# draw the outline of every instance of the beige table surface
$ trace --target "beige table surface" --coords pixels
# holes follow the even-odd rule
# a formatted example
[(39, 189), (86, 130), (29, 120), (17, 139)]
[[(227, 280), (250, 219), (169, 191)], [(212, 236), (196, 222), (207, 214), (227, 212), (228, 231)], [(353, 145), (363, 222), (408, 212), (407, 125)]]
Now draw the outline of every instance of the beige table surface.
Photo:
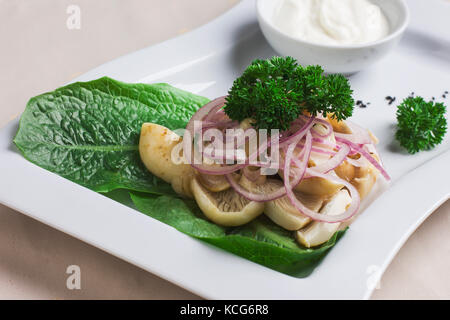
[[(125, 54), (186, 32), (211, 20), (233, 6), (238, 1), (226, 0), (53, 0), (0, 0), (0, 128), (21, 113), (29, 97), (47, 91), (52, 90), (100, 64)], [(5, 299), (185, 299), (195, 299), (199, 297), (151, 274), (8, 208), (0, 205), (0, 298)], [(450, 299), (450, 201), (433, 213), (411, 237), (398, 254), (382, 278), (381, 288), (375, 291), (373, 299)], [(74, 264), (81, 267), (81, 290), (67, 290), (66, 285), (66, 267)], [(68, 5), (78, 5), (81, 10), (81, 25), (79, 30), (70, 30), (65, 26), (68, 16), (66, 12)]]

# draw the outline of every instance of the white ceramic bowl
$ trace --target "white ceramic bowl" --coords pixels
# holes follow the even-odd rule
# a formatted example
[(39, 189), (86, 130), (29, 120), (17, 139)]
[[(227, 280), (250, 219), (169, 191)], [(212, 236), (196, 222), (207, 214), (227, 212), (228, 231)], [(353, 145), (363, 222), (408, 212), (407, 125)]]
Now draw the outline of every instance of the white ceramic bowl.
[(404, 0), (372, 0), (370, 1), (379, 6), (387, 18), (390, 26), (390, 31), (387, 36), (375, 42), (371, 42), (366, 44), (348, 45), (336, 45), (320, 44), (302, 40), (288, 35), (277, 28), (273, 23), (273, 16), (280, 1), (274, 0), (257, 0), (256, 7), (259, 24), (262, 31), (267, 40), (276, 52), (284, 56), (291, 56), (295, 58), (303, 65), (321, 65), (327, 73), (340, 73), (349, 74), (357, 72), (367, 67), (380, 59), (393, 49), (400, 39), (404, 32), (409, 22), (409, 13), (408, 8)]

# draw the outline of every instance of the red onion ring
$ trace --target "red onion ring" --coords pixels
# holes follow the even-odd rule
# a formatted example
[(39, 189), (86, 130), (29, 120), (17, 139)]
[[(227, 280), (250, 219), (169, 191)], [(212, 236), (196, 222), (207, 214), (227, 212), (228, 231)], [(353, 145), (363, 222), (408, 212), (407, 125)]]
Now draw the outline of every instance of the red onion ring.
[(284, 139), (280, 140), (279, 145), (279, 147), (283, 147), (289, 145), (290, 145), (295, 139), (298, 143), (312, 127), (314, 124), (314, 117), (311, 117), (301, 129), (296, 132), (292, 135), (287, 137)]
[(253, 182), (257, 181), (260, 176), (260, 169), (256, 170), (250, 170), (249, 166), (248, 166), (242, 169), (243, 176), (244, 175), (249, 181)]
[(340, 142), (344, 143), (348, 145), (353, 149), (359, 153), (369, 161), (373, 166), (377, 168), (387, 181), (390, 181), (391, 179), (389, 175), (383, 167), (366, 151), (363, 148), (356, 144), (352, 142), (342, 138), (336, 136), (336, 140)]
[(266, 202), (278, 199), (282, 197), (286, 194), (285, 188), (281, 187), (277, 190), (269, 194), (258, 194), (251, 192), (250, 192), (244, 188), (238, 183), (233, 180), (231, 175), (229, 173), (225, 176), (228, 182), (234, 190), (242, 196), (246, 198), (251, 201), (260, 202)]
[(328, 161), (317, 166), (310, 168), (313, 170), (325, 174), (333, 170), (341, 164), (347, 157), (351, 150), (351, 149), (348, 145), (344, 144), (343, 144), (339, 151)]
[(350, 121), (346, 120), (346, 122), (347, 126), (351, 129), (352, 133), (350, 134), (345, 134), (336, 132), (334, 133), (335, 137), (337, 137), (345, 139), (355, 144), (371, 144), (372, 140), (367, 130), (357, 125)]
[(226, 100), (226, 96), (222, 96), (213, 100), (209, 103), (204, 106), (205, 107), (207, 107), (210, 103), (215, 105), (208, 111), (208, 113), (204, 118), (205, 121), (210, 121), (216, 115), (218, 111), (222, 109), (225, 104)]
[[(194, 160), (194, 152), (192, 148), (195, 131), (194, 133), (194, 121), (202, 121), (211, 111), (218, 110), (222, 107), (226, 97), (221, 97), (211, 101), (204, 106), (199, 109), (192, 117), (188, 123), (186, 127), (186, 132), (183, 141), (183, 149), (186, 159), (192, 166), (200, 172), (205, 174), (216, 175), (222, 175), (229, 174), (233, 172), (237, 171), (245, 167), (245, 164), (237, 164), (228, 166), (218, 167), (214, 167), (209, 165), (201, 164), (195, 164), (193, 160)], [(187, 137), (186, 133), (188, 133), (190, 137)]]
[(235, 121), (227, 120), (217, 122), (211, 121), (206, 121), (206, 120), (202, 122), (202, 129), (205, 130), (212, 128), (231, 128), (239, 125), (239, 122)]
[[(324, 154), (334, 156), (336, 153), (336, 151), (332, 150), (328, 150), (318, 147), (312, 147), (312, 152), (315, 153)], [(299, 147), (304, 147), (304, 144), (300, 143), (296, 145)]]
[(334, 132), (331, 124), (325, 120), (316, 118), (315, 121), (317, 123), (319, 123), (325, 126), (328, 130), (326, 134), (321, 134), (314, 130), (312, 130), (312, 132), (313, 136), (317, 136), (321, 138), (327, 138)]

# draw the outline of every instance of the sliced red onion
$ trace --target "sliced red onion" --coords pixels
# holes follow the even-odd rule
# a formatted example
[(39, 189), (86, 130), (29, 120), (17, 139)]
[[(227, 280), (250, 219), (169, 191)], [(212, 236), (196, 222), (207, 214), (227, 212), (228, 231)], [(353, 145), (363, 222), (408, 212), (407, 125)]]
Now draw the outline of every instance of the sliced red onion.
[(196, 164), (194, 160), (194, 153), (192, 149), (194, 136), (194, 125), (195, 121), (202, 121), (212, 111), (216, 111), (220, 109), (223, 105), (226, 97), (220, 97), (208, 103), (204, 106), (199, 109), (192, 117), (188, 123), (186, 127), (186, 131), (185, 135), (183, 139), (183, 148), (184, 154), (188, 162), (196, 169), (200, 172), (205, 174), (218, 175), (223, 175), (231, 173), (241, 169), (241, 168), (245, 167), (245, 164), (238, 164), (226, 166), (219, 167), (208, 165), (202, 164)]
[(269, 194), (259, 194), (251, 192), (242, 187), (240, 184), (233, 180), (231, 175), (227, 173), (226, 178), (228, 182), (234, 190), (242, 196), (246, 198), (251, 201), (260, 202), (265, 202), (275, 200), (282, 197), (286, 194), (285, 188), (281, 187), (277, 190)]
[[(247, 190), (233, 180), (231, 175), (226, 175), (228, 183), (232, 186), (235, 191), (244, 197), (251, 201), (262, 202), (272, 201), (282, 197), (286, 194), (286, 187), (281, 187), (277, 190), (269, 194), (256, 194)], [(305, 150), (303, 163), (300, 169), (299, 167), (300, 174), (295, 175), (292, 184), (294, 186), (298, 185), (302, 179), (304, 175), (310, 155), (312, 142), (312, 137), (309, 131), (305, 134), (307, 134), (307, 140), (305, 144)], [(290, 148), (294, 149), (296, 145), (302, 138), (301, 136), (297, 136), (289, 146), (288, 150)]]
[(335, 143), (329, 140), (325, 140), (321, 138), (313, 137), (313, 142), (329, 146), (330, 148), (334, 148), (338, 147)]
[(356, 144), (343, 138), (337, 137), (336, 136), (336, 140), (340, 142), (344, 143), (348, 145), (353, 149), (359, 153), (369, 161), (373, 166), (377, 168), (387, 181), (390, 181), (391, 179), (389, 175), (383, 167), (366, 151), (363, 148)]
[(209, 121), (213, 119), (216, 114), (222, 109), (225, 104), (226, 100), (226, 96), (222, 96), (215, 99), (203, 107), (207, 107), (209, 104), (213, 104), (214, 106), (209, 110), (207, 115), (204, 118), (205, 121)]
[[(296, 164), (300, 173), (301, 177), (297, 183), (292, 183), (293, 186), (296, 186), (300, 182), (304, 175), (306, 171), (310, 157), (312, 149), (312, 136), (309, 130), (306, 135), (305, 145), (301, 153), (303, 157), (303, 161), (296, 159)], [(286, 162), (283, 169), (289, 173), (290, 168), (293, 157), (293, 152), (298, 142), (296, 141), (291, 144), (288, 148), (286, 152)], [(292, 159), (288, 159), (288, 154), (291, 154)]]
[(216, 122), (220, 122), (226, 120), (230, 120), (230, 119), (226, 114), (223, 109), (223, 106), (220, 106), (221, 109), (216, 112), (214, 111), (216, 110), (211, 110), (211, 111), (207, 116), (205, 119), (207, 118), (207, 121)]
[[(317, 147), (312, 147), (312, 152), (314, 153), (325, 154), (333, 156), (336, 154), (336, 151), (333, 150), (329, 150)], [(302, 147), (305, 145), (301, 143), (296, 146)]]
[(216, 122), (212, 121), (203, 121), (202, 124), (202, 129), (205, 130), (212, 128), (231, 128), (237, 126), (239, 126), (239, 121), (223, 120), (221, 121)]
[(299, 130), (292, 135), (287, 137), (284, 139), (280, 140), (279, 147), (283, 147), (289, 145), (295, 141), (299, 142), (312, 127), (314, 124), (314, 117), (311, 117), (300, 130)]
[(195, 169), (202, 173), (212, 175), (225, 175), (233, 173), (245, 167), (247, 165), (243, 164), (239, 164), (227, 166), (226, 165), (219, 167), (215, 167), (215, 166), (200, 164), (202, 165), (192, 165)]
[(343, 144), (339, 151), (330, 159), (328, 161), (321, 164), (317, 166), (310, 168), (313, 170), (317, 172), (323, 173), (327, 173), (333, 170), (341, 164), (346, 158), (350, 152), (351, 148), (347, 145)]
[(353, 143), (358, 144), (368, 144), (372, 143), (372, 140), (367, 130), (357, 125), (352, 122), (347, 120), (346, 122), (347, 126), (351, 129), (352, 133), (350, 134), (345, 134), (336, 132), (334, 133), (335, 137), (337, 137), (345, 139)]
[(315, 123), (319, 123), (325, 126), (328, 130), (326, 134), (321, 134), (314, 130), (312, 130), (312, 132), (313, 136), (317, 136), (321, 138), (327, 138), (333, 133), (333, 129), (331, 124), (328, 121), (316, 118), (315, 121)]
[(302, 214), (307, 216), (313, 220), (323, 222), (332, 223), (336, 223), (344, 221), (355, 215), (359, 208), (360, 200), (359, 194), (355, 187), (346, 181), (337, 177), (316, 172), (307, 167), (305, 170), (310, 177), (318, 177), (326, 179), (345, 186), (349, 190), (352, 201), (350, 205), (344, 213), (337, 215), (325, 215), (314, 212), (301, 203), (297, 198), (293, 192), (289, 177), (289, 169), (293, 154), (294, 148), (289, 148), (286, 157), (286, 165), (284, 171), (284, 182), (286, 191), (292, 205)]

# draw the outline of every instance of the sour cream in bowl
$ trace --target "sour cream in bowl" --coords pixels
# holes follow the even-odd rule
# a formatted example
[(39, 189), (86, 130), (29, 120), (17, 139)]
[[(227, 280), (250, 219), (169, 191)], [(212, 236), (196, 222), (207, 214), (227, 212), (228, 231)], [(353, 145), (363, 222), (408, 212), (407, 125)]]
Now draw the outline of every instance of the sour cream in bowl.
[(329, 73), (341, 73), (350, 74), (362, 70), (386, 55), (399, 41), (409, 21), (409, 13), (404, 0), (257, 0), (257, 11), (259, 23), (263, 33), (270, 44), (279, 54), (293, 56), (303, 65), (319, 64)]

